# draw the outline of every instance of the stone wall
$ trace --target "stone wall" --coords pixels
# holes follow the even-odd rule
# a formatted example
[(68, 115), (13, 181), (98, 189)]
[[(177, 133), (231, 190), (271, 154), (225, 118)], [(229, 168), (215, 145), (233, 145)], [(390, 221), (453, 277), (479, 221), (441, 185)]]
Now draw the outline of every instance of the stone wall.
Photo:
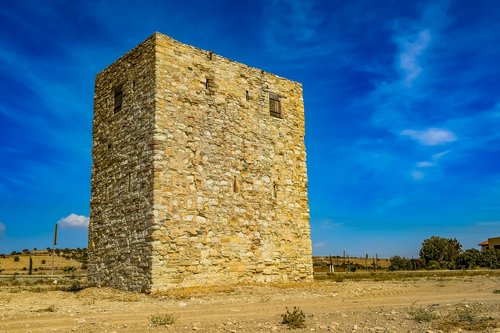
[[(154, 39), (149, 39), (97, 75), (95, 85), (93, 131), (91, 205), (89, 232), (89, 255), (88, 276), (91, 283), (100, 286), (108, 286), (137, 291), (149, 291), (151, 286), (151, 266), (153, 207), (153, 143), (155, 104), (155, 66)], [(121, 87), (123, 94), (122, 109), (114, 113), (114, 98), (115, 90)]]
[[(94, 158), (90, 234), (90, 273), (92, 281), (126, 289), (152, 291), (178, 286), (225, 283), (307, 281), (312, 279), (312, 266), (304, 137), (304, 114), (301, 85), (274, 75), (181, 43), (157, 33), (97, 76), (94, 127)], [(113, 92), (117, 84), (124, 84), (123, 113), (113, 113)], [(281, 119), (270, 115), (270, 96), (278, 97), (281, 108)], [(121, 144), (110, 153), (104, 143), (111, 139)], [(127, 176), (137, 186), (127, 190)], [(104, 193), (110, 190), (116, 196), (107, 198)], [(138, 281), (143, 273), (143, 282)]]

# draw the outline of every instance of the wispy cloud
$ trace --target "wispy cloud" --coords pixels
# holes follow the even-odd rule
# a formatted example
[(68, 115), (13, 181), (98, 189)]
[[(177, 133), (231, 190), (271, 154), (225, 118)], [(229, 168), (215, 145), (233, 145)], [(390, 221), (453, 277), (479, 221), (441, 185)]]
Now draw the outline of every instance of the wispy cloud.
[(326, 247), (326, 243), (322, 242), (317, 242), (319, 243), (314, 243), (313, 246), (315, 248), (322, 248)]
[[(291, 60), (314, 56), (320, 56), (328, 54), (332, 52), (332, 41), (320, 33), (319, 26), (326, 21), (325, 14), (315, 9), (314, 2), (290, 0), (274, 0), (265, 4), (266, 20), (266, 28), (262, 30), (266, 47), (274, 55)], [(279, 13), (282, 15), (275, 15)]]
[(84, 216), (75, 214), (70, 214), (70, 215), (66, 217), (59, 220), (58, 222), (62, 227), (75, 228), (87, 228), (89, 223), (89, 217)]
[(494, 227), (500, 227), (500, 221), (480, 221), (475, 224), (479, 226)]
[(362, 102), (369, 108), (373, 109), (372, 122), (374, 126), (385, 129), (396, 134), (408, 128), (421, 118), (426, 119), (417, 105), (428, 99), (432, 93), (429, 89), (429, 83), (435, 75), (435, 68), (431, 61), (436, 45), (441, 41), (442, 31), (448, 21), (446, 17), (446, 6), (439, 3), (432, 3), (424, 7), (419, 18), (411, 21), (403, 19), (395, 21), (393, 25), (392, 40), (396, 47), (393, 56), (393, 68), (385, 67), (385, 75), (374, 82), (375, 88)]
[(434, 128), (430, 128), (425, 130), (418, 130), (406, 129), (401, 131), (400, 134), (403, 136), (407, 136), (423, 145), (430, 146), (434, 146), (452, 142), (456, 141), (457, 139), (456, 135), (452, 132), (448, 130), (444, 129)]
[(419, 161), (421, 162), (417, 162), (417, 166), (420, 168), (428, 168), (434, 166), (434, 163), (427, 161)]
[(411, 176), (415, 181), (419, 181), (423, 179), (425, 177), (425, 173), (421, 171), (415, 170), (411, 172)]
[(331, 227), (337, 227), (342, 225), (343, 224), (336, 219), (328, 218), (311, 218), (311, 224), (328, 226)]
[(418, 64), (418, 59), (428, 47), (431, 39), (431, 35), (430, 30), (426, 29), (419, 32), (415, 41), (409, 41), (405, 38), (398, 41), (401, 52), (399, 55), (399, 65), (403, 73), (402, 82), (406, 87), (410, 87), (415, 80), (419, 77), (422, 71), (422, 67)]
[(1, 233), (5, 232), (6, 228), (5, 224), (0, 222), (0, 233)]
[(445, 151), (441, 152), (440, 152), (432, 155), (432, 160), (434, 161), (438, 161), (440, 160), (445, 156), (450, 153), (450, 150)]

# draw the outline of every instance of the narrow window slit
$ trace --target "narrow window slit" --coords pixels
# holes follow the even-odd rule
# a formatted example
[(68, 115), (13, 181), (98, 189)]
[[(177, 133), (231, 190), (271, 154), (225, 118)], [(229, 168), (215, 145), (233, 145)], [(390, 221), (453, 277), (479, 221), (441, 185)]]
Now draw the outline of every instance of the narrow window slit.
[(247, 89), (246, 92), (246, 101), (249, 101), (250, 97), (249, 95), (249, 91)]
[(239, 192), (239, 188), (237, 178), (238, 177), (234, 176), (233, 181), (233, 191), (234, 193), (238, 193)]
[(115, 113), (119, 112), (122, 108), (123, 96), (123, 87), (120, 85), (114, 89), (114, 113)]

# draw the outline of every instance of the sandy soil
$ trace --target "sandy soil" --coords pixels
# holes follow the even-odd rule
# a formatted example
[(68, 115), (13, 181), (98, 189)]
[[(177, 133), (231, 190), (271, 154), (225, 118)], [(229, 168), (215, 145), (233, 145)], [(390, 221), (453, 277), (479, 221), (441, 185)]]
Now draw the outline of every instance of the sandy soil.
[[(342, 282), (320, 281), (309, 284), (278, 286), (245, 286), (179, 290), (166, 295), (147, 295), (130, 293), (104, 288), (87, 288), (77, 292), (57, 291), (47, 291), (40, 287), (6, 286), (0, 287), (0, 332), (225, 332), (286, 332), (288, 328), (280, 323), (286, 308), (300, 307), (306, 315), (305, 327), (293, 331), (296, 332), (500, 332), (500, 276), (475, 276), (471, 277), (435, 278), (418, 278), (395, 281), (348, 281)], [(164, 326), (151, 326), (150, 316), (160, 314), (172, 314), (177, 318), (173, 324)], [(437, 318), (430, 321), (418, 322), (412, 318), (423, 309), (431, 310)], [(460, 309), (466, 310), (469, 317), (451, 319)]]

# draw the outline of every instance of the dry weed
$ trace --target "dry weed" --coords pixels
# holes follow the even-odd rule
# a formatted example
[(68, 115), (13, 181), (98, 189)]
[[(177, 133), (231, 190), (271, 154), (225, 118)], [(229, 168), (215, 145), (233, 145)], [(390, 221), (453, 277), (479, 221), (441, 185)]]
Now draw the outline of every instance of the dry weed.
[(169, 313), (165, 313), (167, 314), (155, 314), (150, 316), (149, 318), (150, 326), (154, 327), (159, 326), (166, 326), (170, 325), (174, 323), (176, 319), (174, 315)]

